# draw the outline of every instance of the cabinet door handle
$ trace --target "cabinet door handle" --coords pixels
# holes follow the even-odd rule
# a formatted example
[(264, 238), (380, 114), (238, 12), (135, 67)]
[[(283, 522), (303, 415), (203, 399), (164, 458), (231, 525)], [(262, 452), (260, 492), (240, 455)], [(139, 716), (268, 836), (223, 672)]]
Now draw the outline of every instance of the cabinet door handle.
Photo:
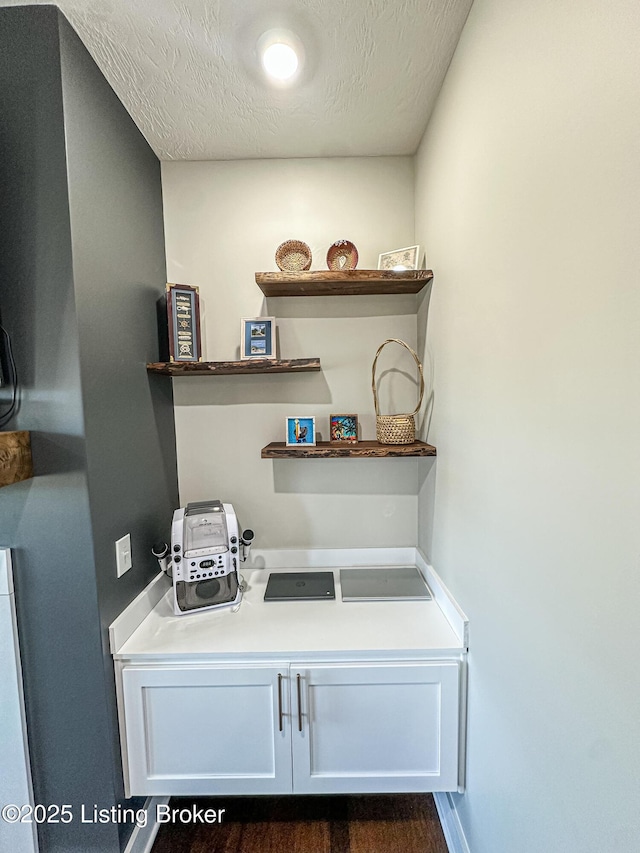
[(283, 730), (283, 716), (282, 693), (282, 683), (283, 677), (281, 673), (278, 673), (278, 704), (279, 726), (279, 731), (282, 732)]
[(302, 733), (302, 710), (301, 687), (301, 675), (297, 674), (296, 678), (297, 690), (298, 714), (298, 731)]

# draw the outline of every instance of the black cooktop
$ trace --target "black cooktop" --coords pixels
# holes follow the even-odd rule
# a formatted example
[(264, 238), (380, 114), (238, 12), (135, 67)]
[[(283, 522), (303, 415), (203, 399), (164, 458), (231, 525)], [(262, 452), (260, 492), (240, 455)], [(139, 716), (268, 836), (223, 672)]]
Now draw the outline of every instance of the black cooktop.
[(264, 596), (264, 601), (275, 601), (335, 599), (335, 589), (333, 572), (329, 571), (321, 572), (274, 572), (270, 573)]

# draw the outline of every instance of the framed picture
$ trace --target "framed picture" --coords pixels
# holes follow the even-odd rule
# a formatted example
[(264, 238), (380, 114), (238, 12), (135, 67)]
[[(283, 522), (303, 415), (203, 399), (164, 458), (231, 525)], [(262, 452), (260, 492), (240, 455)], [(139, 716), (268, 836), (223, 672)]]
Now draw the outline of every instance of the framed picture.
[(197, 362), (202, 360), (199, 295), (198, 288), (186, 285), (167, 283), (166, 288), (166, 296), (169, 348), (169, 362)]
[(417, 270), (420, 262), (420, 247), (417, 245), (391, 251), (379, 255), (378, 270)]
[(316, 442), (315, 417), (294, 416), (286, 418), (286, 446), (314, 446)]
[(356, 443), (358, 440), (358, 416), (354, 414), (330, 414), (330, 442), (341, 442)]
[(241, 359), (276, 359), (275, 334), (275, 317), (259, 317), (257, 318), (242, 318), (241, 323)]

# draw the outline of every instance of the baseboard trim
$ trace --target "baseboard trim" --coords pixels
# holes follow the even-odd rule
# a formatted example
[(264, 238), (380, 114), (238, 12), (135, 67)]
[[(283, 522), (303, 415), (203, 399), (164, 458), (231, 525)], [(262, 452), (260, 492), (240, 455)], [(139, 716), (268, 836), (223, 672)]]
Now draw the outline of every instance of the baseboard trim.
[(159, 828), (159, 824), (156, 819), (158, 805), (163, 805), (168, 804), (170, 797), (149, 797), (145, 802), (143, 808), (147, 814), (147, 820), (145, 826), (136, 825), (125, 848), (124, 853), (151, 853), (152, 848)]
[(463, 831), (462, 825), (451, 797), (450, 793), (438, 792), (433, 795), (447, 845), (449, 853), (470, 853), (470, 849)]

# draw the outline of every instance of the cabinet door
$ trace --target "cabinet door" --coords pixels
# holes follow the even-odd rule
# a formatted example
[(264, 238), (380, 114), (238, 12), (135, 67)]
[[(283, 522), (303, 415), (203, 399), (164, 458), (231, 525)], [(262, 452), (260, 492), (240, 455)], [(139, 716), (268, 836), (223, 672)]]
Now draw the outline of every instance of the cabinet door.
[(453, 791), (458, 787), (459, 663), (454, 661), (361, 665), (291, 666), (294, 793), (332, 793)]
[(259, 794), (291, 792), (290, 719), (287, 713), (288, 699), (287, 667), (234, 665), (232, 666), (124, 666), (122, 675), (129, 795)]

